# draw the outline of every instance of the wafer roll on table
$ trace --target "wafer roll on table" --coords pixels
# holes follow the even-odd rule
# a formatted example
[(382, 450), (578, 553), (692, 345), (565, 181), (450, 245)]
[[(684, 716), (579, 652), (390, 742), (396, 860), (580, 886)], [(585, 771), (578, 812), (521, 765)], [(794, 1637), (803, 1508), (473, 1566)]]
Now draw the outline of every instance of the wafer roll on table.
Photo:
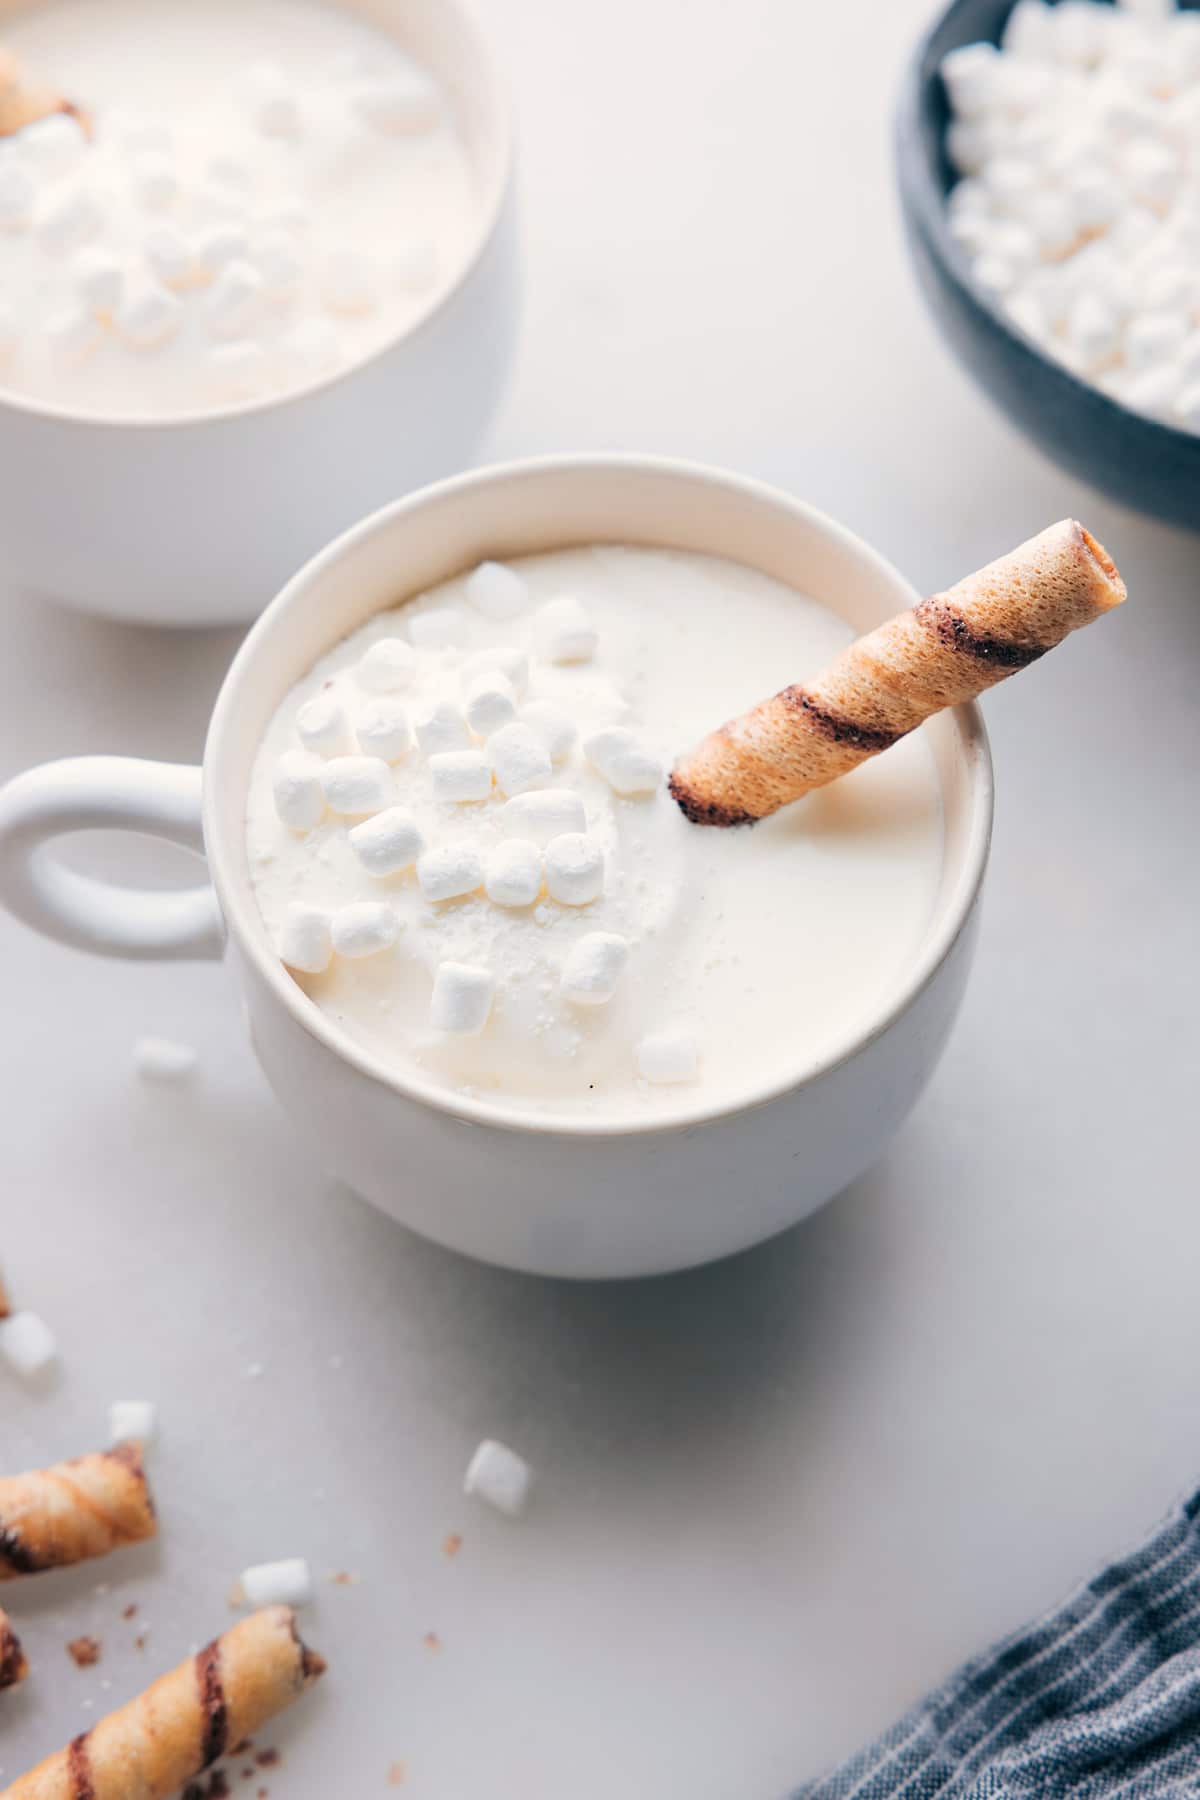
[(76, 118), (84, 131), (90, 135), (91, 128), (89, 116), (72, 102), (24, 69), (12, 54), (0, 46), (0, 138), (13, 134), (42, 119), (57, 113), (64, 113)]
[(168, 1800), (183, 1786), (288, 1706), (324, 1672), (325, 1662), (301, 1641), (292, 1609), (278, 1605), (248, 1616), (121, 1708), (106, 1717), (4, 1790), (0, 1800)]
[(0, 1690), (12, 1687), (20, 1683), (28, 1672), (28, 1665), (18, 1637), (4, 1611), (0, 1608)]
[(45, 1469), (0, 1479), (0, 1581), (76, 1563), (155, 1536), (157, 1527), (154, 1507), (143, 1468), (140, 1444), (129, 1442)]
[(1105, 549), (1076, 521), (1064, 520), (957, 584), (859, 638), (807, 684), (789, 686), (716, 730), (678, 762), (670, 778), (670, 790), (686, 816), (697, 824), (727, 826), (750, 823), (832, 781), (886, 749), (941, 709), (966, 702), (1041, 657), (1069, 634), (1120, 604), (1127, 597), (1124, 583)]

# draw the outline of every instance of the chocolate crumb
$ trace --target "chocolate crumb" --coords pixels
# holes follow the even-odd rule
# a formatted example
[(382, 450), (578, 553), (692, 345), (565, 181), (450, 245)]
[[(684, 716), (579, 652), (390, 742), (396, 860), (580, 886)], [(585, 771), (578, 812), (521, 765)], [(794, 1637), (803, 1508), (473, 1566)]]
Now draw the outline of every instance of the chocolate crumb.
[(129, 1603), (122, 1611), (121, 1617), (126, 1620), (132, 1620), (137, 1614), (139, 1609), (137, 1603)]
[(257, 1800), (267, 1800), (269, 1790), (264, 1786), (257, 1789)]
[(343, 1570), (330, 1573), (328, 1577), (329, 1582), (334, 1585), (345, 1586), (357, 1585), (360, 1579), (359, 1575)]
[(445, 1539), (442, 1548), (445, 1555), (450, 1558), (456, 1557), (462, 1547), (463, 1539), (459, 1533), (451, 1533)]
[(69, 1654), (78, 1667), (83, 1668), (95, 1665), (101, 1659), (102, 1645), (98, 1639), (85, 1635), (70, 1641), (66, 1647)]
[(442, 1646), (440, 1638), (437, 1633), (433, 1631), (429, 1631), (424, 1636), (422, 1641), (426, 1648), (434, 1652), (440, 1651)]
[(230, 1792), (227, 1776), (223, 1771), (217, 1770), (211, 1775), (208, 1788), (208, 1800), (227, 1800)]
[(260, 1769), (276, 1766), (281, 1762), (281, 1752), (276, 1748), (271, 1747), (255, 1753), (255, 1762)]

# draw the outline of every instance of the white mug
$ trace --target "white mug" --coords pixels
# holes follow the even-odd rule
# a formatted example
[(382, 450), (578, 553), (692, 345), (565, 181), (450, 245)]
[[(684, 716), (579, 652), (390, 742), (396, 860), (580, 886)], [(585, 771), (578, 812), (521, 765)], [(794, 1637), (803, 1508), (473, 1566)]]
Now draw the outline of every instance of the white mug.
[[(944, 865), (933, 917), (902, 983), (803, 1080), (781, 1078), (744, 1104), (713, 1100), (687, 1123), (573, 1124), (536, 1118), (516, 1103), (456, 1096), (354, 1042), (303, 993), (281, 964), (256, 907), (243, 836), (246, 799), (254, 753), (281, 700), (322, 654), (374, 614), (483, 560), (602, 541), (675, 547), (739, 560), (826, 603), (864, 631), (918, 598), (902, 577), (861, 541), (811, 508), (751, 481), (685, 464), (621, 457), (560, 457), (469, 473), (391, 505), (342, 537), (298, 573), (249, 632), (215, 703), (202, 769), (99, 756), (49, 764), (16, 777), (0, 794), (0, 900), (28, 923), (72, 945), (122, 957), (228, 957), (243, 992), (253, 1041), (269, 1082), (319, 1162), (381, 1208), (433, 1240), (493, 1263), (572, 1278), (634, 1276), (675, 1270), (739, 1251), (808, 1215), (873, 1162), (913, 1104), (938, 1060), (966, 985), (992, 822), (992, 771), (983, 723), (974, 705), (941, 714), (926, 727), (941, 781), (945, 819)], [(45, 854), (47, 839), (104, 826), (151, 832), (206, 855), (211, 884), (187, 893), (137, 893), (81, 877)]]
[[(503, 90), (480, 32), (455, 0), (338, 0), (397, 38), (449, 92), (477, 178), (478, 220), (455, 271), (419, 317), (373, 355), (299, 392), (207, 413), (131, 420), (81, 416), (60, 405), (0, 392), (0, 578), (24, 593), (115, 618), (171, 626), (214, 626), (254, 618), (291, 572), (336, 534), (386, 501), (466, 466), (495, 408), (516, 347), (518, 274), (511, 123)], [(6, 18), (29, 0), (0, 0), (0, 39)]]

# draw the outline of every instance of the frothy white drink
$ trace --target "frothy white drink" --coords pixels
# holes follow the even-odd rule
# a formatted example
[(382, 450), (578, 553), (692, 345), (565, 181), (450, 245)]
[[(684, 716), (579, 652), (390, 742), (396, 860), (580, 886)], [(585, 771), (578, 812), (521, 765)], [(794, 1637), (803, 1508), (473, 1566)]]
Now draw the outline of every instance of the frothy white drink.
[(84, 414), (147, 418), (224, 408), (309, 385), (371, 354), (417, 317), (457, 271), (479, 211), (474, 174), (447, 97), (393, 39), (338, 6), (276, 0), (61, 0), (5, 19), (4, 44), (26, 68), (88, 111), (94, 128), (90, 143), (75, 120), (59, 114), (0, 140), (0, 388)]
[(717, 558), (645, 549), (596, 546), (485, 567), (370, 621), (325, 656), (279, 707), (256, 760), (248, 804), (247, 851), (262, 916), (282, 957), (316, 1006), (394, 1069), (516, 1109), (579, 1120), (640, 1121), (734, 1103), (812, 1068), (855, 1024), (880, 1014), (913, 960), (931, 915), (942, 862), (942, 808), (933, 757), (921, 731), (843, 780), (752, 828), (721, 832), (687, 824), (664, 787), (675, 753), (786, 680), (814, 672), (853, 635), (830, 611), (757, 572)]

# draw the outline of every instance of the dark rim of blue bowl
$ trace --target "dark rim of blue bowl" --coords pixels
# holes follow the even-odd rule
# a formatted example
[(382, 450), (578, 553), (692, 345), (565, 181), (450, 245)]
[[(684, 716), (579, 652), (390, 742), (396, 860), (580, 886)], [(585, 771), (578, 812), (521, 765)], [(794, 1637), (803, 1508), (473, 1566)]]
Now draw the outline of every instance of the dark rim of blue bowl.
[[(1134, 410), (1051, 357), (971, 280), (965, 255), (948, 230), (947, 189), (929, 167), (926, 153), (924, 121), (926, 102), (933, 84), (941, 85), (935, 42), (972, 0), (951, 0), (923, 33), (909, 61), (903, 81), (896, 118), (898, 176), (903, 197), (921, 225), (925, 237), (955, 285), (1017, 350), (1023, 351), (1043, 379), (1073, 398), (1107, 410), (1126, 429), (1132, 427), (1145, 432), (1149, 443), (1200, 459), (1200, 435)], [(1010, 0), (1002, 17), (1006, 21), (1017, 1)], [(942, 159), (950, 170), (942, 130)]]

